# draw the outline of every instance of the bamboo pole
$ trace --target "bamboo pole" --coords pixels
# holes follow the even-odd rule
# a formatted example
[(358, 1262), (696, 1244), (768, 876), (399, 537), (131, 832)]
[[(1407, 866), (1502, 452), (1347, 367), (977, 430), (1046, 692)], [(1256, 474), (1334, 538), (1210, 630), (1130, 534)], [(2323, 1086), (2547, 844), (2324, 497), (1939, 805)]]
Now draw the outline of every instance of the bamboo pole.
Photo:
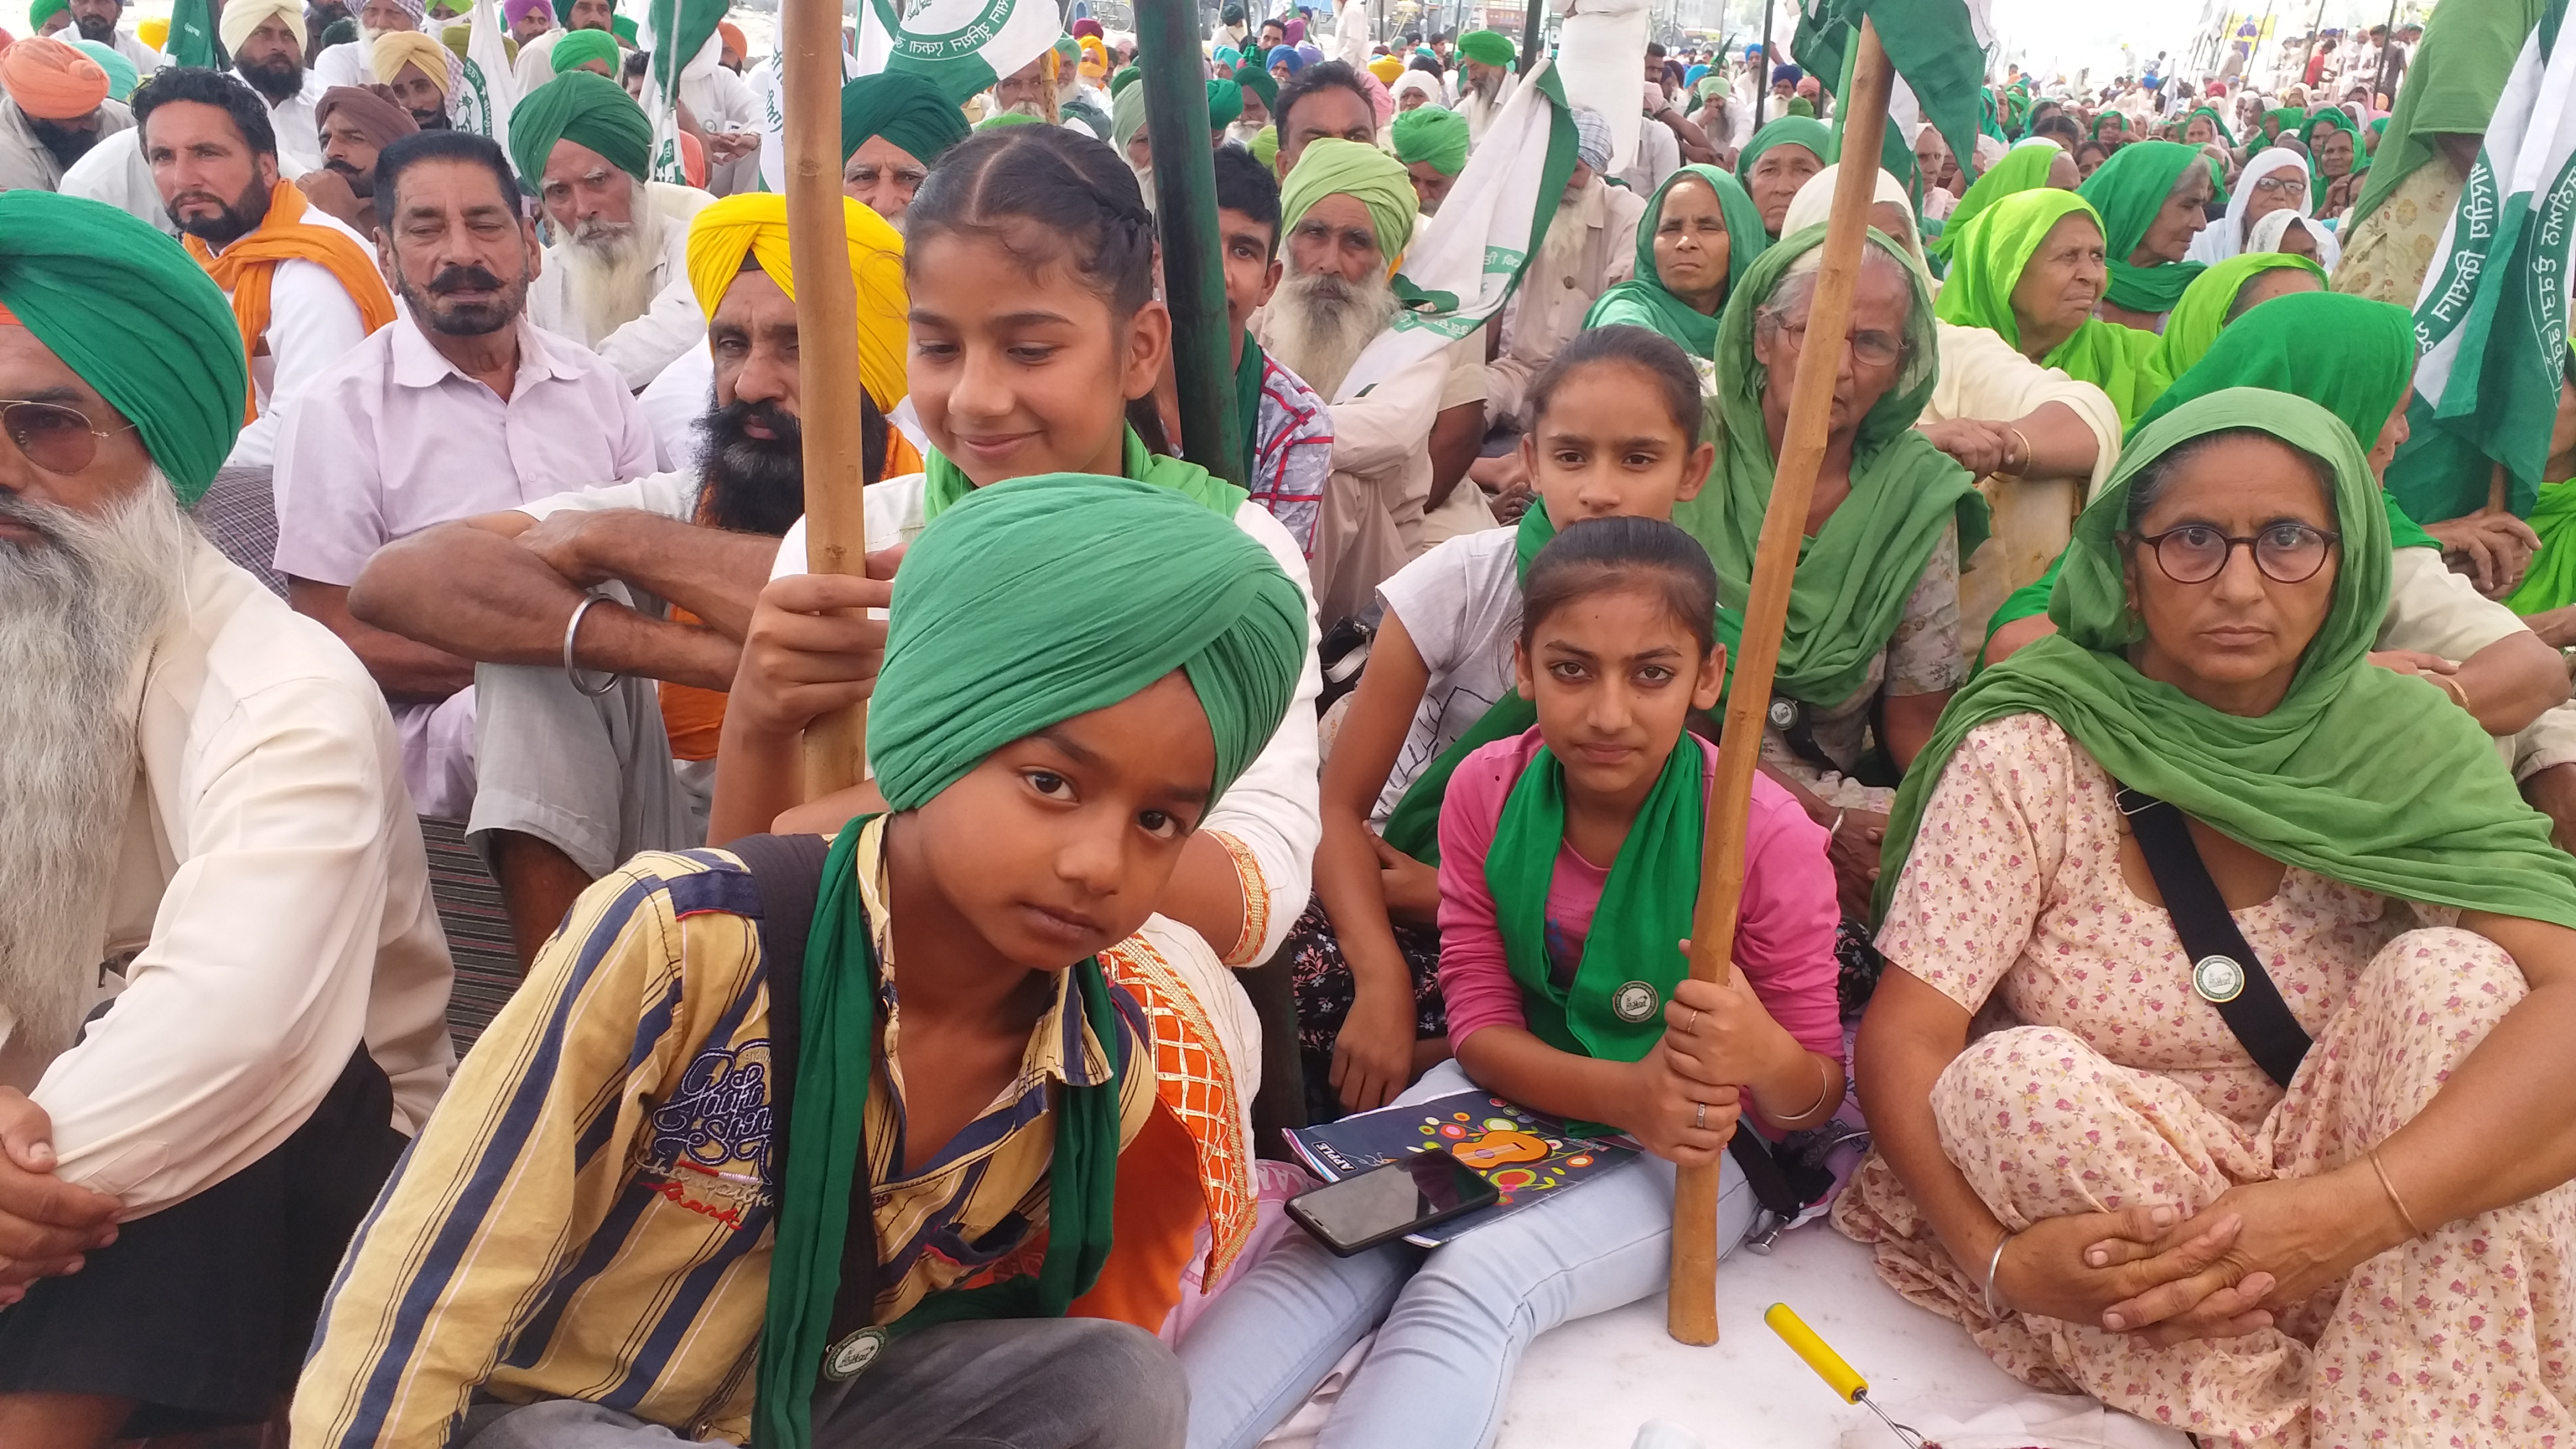
[[(1826, 442), (1832, 397), (1849, 323), (1893, 74), (1873, 25), (1864, 21), (1847, 109), (1845, 163), (1839, 171), (1798, 373), (1791, 391), (1785, 434), (1760, 537), (1723, 724), (1719, 762), (1708, 811), (1702, 874), (1693, 929), (1690, 975), (1698, 980), (1721, 984), (1729, 978), (1743, 882), (1749, 799), (1787, 614), (1791, 583)], [(1677, 1171), (1667, 1330), (1679, 1342), (1705, 1346), (1718, 1340), (1716, 1222), (1719, 1166), (1683, 1166)]]
[[(840, 161), (841, 10), (836, 0), (782, 0), (781, 28), (786, 196), (800, 356), (800, 422), (809, 572), (865, 576), (866, 565), (855, 284), (848, 260)], [(861, 777), (866, 711), (862, 702), (812, 722), (805, 734), (805, 790), (808, 799), (848, 787)]]
[(1137, 0), (1136, 15), (1147, 133), (1153, 147), (1164, 298), (1172, 318), (1175, 379), (1185, 458), (1227, 481), (1246, 486), (1241, 441), (1257, 420), (1238, 416), (1233, 352), (1219, 238), (1209, 116), (1193, 0)]

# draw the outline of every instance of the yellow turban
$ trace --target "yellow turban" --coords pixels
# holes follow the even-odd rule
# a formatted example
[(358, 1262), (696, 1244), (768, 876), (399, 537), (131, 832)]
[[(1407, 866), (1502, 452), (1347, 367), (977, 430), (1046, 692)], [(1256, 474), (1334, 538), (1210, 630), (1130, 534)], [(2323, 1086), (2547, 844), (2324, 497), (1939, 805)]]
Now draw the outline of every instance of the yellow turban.
[(1404, 73), (1404, 61), (1392, 55), (1374, 57), (1367, 64), (1367, 70), (1383, 84), (1392, 85), (1396, 79)]
[[(908, 297), (904, 282), (903, 237), (865, 205), (844, 197), (844, 215), (850, 265), (856, 286), (858, 345), (862, 385), (881, 413), (889, 412), (908, 392), (906, 357)], [(711, 318), (749, 257), (791, 298), (795, 297), (784, 196), (771, 193), (744, 193), (721, 199), (699, 211), (690, 225), (687, 272), (701, 309)]]
[(136, 27), (136, 36), (146, 46), (156, 50), (165, 49), (170, 23), (167, 18), (154, 17), (140, 21)]
[(449, 94), (451, 61), (448, 52), (439, 40), (418, 31), (397, 31), (378, 35), (373, 42), (371, 68), (378, 83), (390, 85), (406, 63), (417, 65), (424, 75), (438, 86), (443, 96)]

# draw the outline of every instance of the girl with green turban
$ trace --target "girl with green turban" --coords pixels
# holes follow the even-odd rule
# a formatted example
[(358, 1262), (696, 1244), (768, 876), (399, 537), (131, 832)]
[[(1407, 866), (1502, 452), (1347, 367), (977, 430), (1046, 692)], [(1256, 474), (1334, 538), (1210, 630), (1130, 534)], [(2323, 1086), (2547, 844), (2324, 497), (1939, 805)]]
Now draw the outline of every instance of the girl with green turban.
[(2278, 252), (2243, 253), (2208, 268), (2187, 288), (2168, 317), (2161, 340), (2158, 367), (2166, 376), (2178, 379), (2209, 350), (2227, 324), (2262, 303), (2293, 292), (2328, 291), (2328, 275), (2311, 259)]
[(2199, 148), (2163, 141), (2143, 141), (2125, 145), (2078, 188), (2102, 219), (2109, 278), (2101, 313), (2106, 320), (2152, 332), (2203, 267), (2184, 259), (2197, 233), (2206, 225), (2205, 206), (2213, 193), (2211, 173)]
[(1932, 255), (1949, 262), (1961, 230), (1980, 213), (2006, 196), (2054, 185), (2073, 192), (2077, 183), (2072, 158), (2053, 142), (2042, 137), (2016, 144), (1996, 163), (1970, 185), (1944, 222), (1942, 233), (1927, 239), (1927, 248)]
[[(2551, 845), (2547, 820), (2524, 805), (2486, 735), (2436, 685), (2367, 662), (2388, 603), (2390, 550), (2379, 490), (2351, 430), (2315, 403), (2242, 388), (2196, 398), (2138, 431), (2105, 492), (2082, 514), (2051, 612), (2062, 628), (1961, 690), (1900, 794), (1886, 837), (1879, 944), (1887, 962), (1863, 1032), (1888, 1050), (1860, 1078), (1877, 1152), (1834, 1208), (1838, 1227), (1874, 1247), (1881, 1275), (1919, 1305), (1969, 1324), (1992, 1355), (2026, 1377), (2053, 1373), (2118, 1410), (2230, 1443), (2443, 1439), (2457, 1404), (2516, 1394), (2576, 1324), (2564, 1295), (2514, 1274), (2460, 1276), (2464, 1260), (2556, 1261), (2576, 1199), (2576, 1130), (2533, 1128), (2533, 1103), (2576, 1095), (2576, 861)], [(2169, 1345), (2145, 1329), (2228, 1306), (2198, 1295), (2135, 1300), (2087, 1266), (2094, 1243), (2175, 1243), (2231, 1231), (2239, 1280), (2316, 1308)], [(2135, 846), (2156, 828), (2195, 843), (2254, 960), (2195, 960), (2137, 876)], [(2258, 969), (2287, 1001), (2297, 1039), (2261, 1064), (2211, 1002), (2235, 1000)], [(2576, 1412), (2551, 1397), (2530, 1415), (2533, 1434), (2576, 1434)], [(2093, 1215), (2113, 1204), (2170, 1208), (2160, 1226)], [(1971, 1041), (1970, 1021), (1992, 1003), (2013, 1025)], [(2211, 632), (2230, 625), (2264, 642), (2221, 647)], [(2226, 582), (2187, 583), (2214, 561)], [(2392, 1373), (2421, 1391), (2381, 1393)]]
[(2359, 127), (2342, 108), (2328, 105), (2309, 119), (2300, 137), (2307, 149), (2312, 181), (2312, 214), (2323, 219), (2335, 219), (2352, 207), (2366, 178), (2369, 162), (2361, 146)]
[(1791, 115), (1778, 118), (1759, 129), (1737, 155), (1736, 176), (1754, 202), (1769, 235), (1777, 237), (1782, 217), (1800, 186), (1831, 159), (1834, 150), (1832, 133), (1823, 123), (1808, 116)]
[(2005, 197), (1953, 233), (1952, 270), (1939, 299), (1939, 318), (1956, 326), (1989, 328), (2033, 361), (2104, 389), (2125, 426), (2141, 413), (2170, 380), (2157, 363), (2161, 342), (2156, 335), (2102, 321), (2092, 315), (2105, 277), (2101, 218), (2081, 194), (2042, 188)]
[(1712, 382), (1720, 311), (1771, 241), (1758, 212), (1737, 179), (1711, 166), (1694, 164), (1673, 172), (1650, 198), (1636, 233), (1635, 275), (1605, 291), (1584, 316), (1583, 327), (1623, 324), (1646, 327), (1672, 339), (1703, 368), (1704, 381)]

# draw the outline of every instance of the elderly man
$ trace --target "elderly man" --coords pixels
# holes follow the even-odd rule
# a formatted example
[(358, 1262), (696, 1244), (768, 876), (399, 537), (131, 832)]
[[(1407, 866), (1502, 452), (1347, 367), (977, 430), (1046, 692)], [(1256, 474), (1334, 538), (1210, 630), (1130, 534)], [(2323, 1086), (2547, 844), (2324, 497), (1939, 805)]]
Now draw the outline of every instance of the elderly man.
[(1645, 209), (1645, 199), (1633, 191), (1610, 185), (1602, 175), (1612, 153), (1608, 120), (1588, 107), (1574, 109), (1578, 159), (1541, 244), (1502, 316), (1500, 353), (1486, 368), (1488, 424), (1525, 428), (1524, 406), (1530, 385), (1565, 342), (1581, 329), (1584, 316), (1601, 293), (1634, 273), (1637, 229)]
[(473, 135), (434, 132), (401, 139), (383, 150), (376, 172), (376, 202), (384, 215), (379, 260), (406, 306), (402, 320), (369, 336), (284, 407), (275, 486), (280, 524), (276, 565), (298, 610), (321, 620), (346, 641), (395, 703), (414, 801), (427, 816), (463, 820), (473, 801), (473, 662), (363, 625), (348, 613), (346, 593), (377, 548), (433, 524), (493, 511), (562, 491), (644, 476), (657, 469), (657, 450), (631, 395), (612, 367), (584, 347), (536, 327), (525, 317), (525, 299), (543, 256), (532, 225), (522, 219), (517, 182), (496, 144)]
[(1517, 76), (1513, 69), (1517, 55), (1513, 42), (1495, 30), (1475, 30), (1460, 37), (1458, 44), (1463, 74), (1457, 109), (1468, 122), (1471, 141), (1479, 140), (1517, 85)]
[[(638, 851), (702, 844), (717, 741), (744, 631), (783, 534), (803, 512), (793, 277), (785, 256), (783, 197), (750, 193), (701, 210), (689, 231), (690, 278), (705, 303), (713, 395), (696, 426), (705, 443), (698, 464), (616, 486), (571, 492), (429, 529), (381, 550), (350, 592), (350, 610), (365, 623), (476, 662), (480, 747), (471, 839), (492, 860), (523, 962), (529, 961), (584, 887)], [(874, 314), (901, 316), (900, 241), (884, 223), (846, 202), (853, 264), (865, 275)], [(875, 348), (866, 383), (893, 396), (903, 388), (899, 326), (892, 345)], [(575, 634), (575, 662), (616, 682), (590, 696), (563, 669), (566, 633)], [(883, 467), (884, 428), (872, 404), (863, 403), (871, 481)], [(585, 590), (615, 586), (588, 607)]]
[(0, 858), (0, 1137), (0, 1233), (11, 1245), (0, 1291), (0, 1440), (58, 1449), (268, 1417), (293, 1377), (335, 1263), (404, 1144), (442, 1092), (453, 1060), (444, 1018), (451, 976), (391, 723), (376, 688), (341, 645), (223, 558), (183, 518), (225, 458), (247, 399), (240, 336), (219, 292), (170, 240), (108, 206), (34, 190), (0, 196), (0, 391), (11, 399), (0, 457), (0, 797), (11, 846)]
[(649, 181), (651, 126), (640, 107), (616, 83), (588, 73), (563, 74), (519, 103), (510, 117), (510, 152), (523, 181), (537, 191), (554, 239), (527, 303), (535, 325), (578, 341), (610, 363), (632, 391), (646, 386), (678, 357), (700, 346), (706, 320), (690, 287), (687, 221), (710, 200), (702, 191)]
[[(1253, 334), (1267, 352), (1325, 398), (1336, 398), (1353, 364), (1394, 318), (1398, 306), (1388, 279), (1390, 262), (1411, 239), (1418, 215), (1412, 185), (1401, 164), (1372, 146), (1325, 137), (1310, 144), (1281, 192), (1288, 259), (1285, 280), (1254, 322)], [(1370, 604), (1376, 585), (1418, 551), (1435, 478), (1433, 455), (1451, 434), (1482, 436), (1482, 395), (1461, 401), (1449, 387), (1453, 371), (1483, 362), (1480, 333), (1419, 361), (1359, 396), (1332, 403), (1333, 461), (1311, 554), (1319, 611), (1326, 623), (1357, 614)]]
[(847, 81), (841, 92), (841, 144), (844, 166), (844, 194), (866, 206), (901, 232), (903, 216), (930, 167), (947, 149), (970, 134), (961, 111), (931, 82), (912, 72), (883, 72)]
[(207, 70), (172, 68), (136, 96), (143, 151), (168, 214), (184, 235), (187, 249), (231, 299), (251, 365), (255, 415), (234, 444), (228, 467), (266, 469), (274, 464), (279, 401), (295, 394), (373, 331), (393, 321), (394, 304), (364, 238), (306, 202), (294, 183), (280, 179), (274, 138), (261, 100), (238, 80)]
[(105, 137), (132, 127), (132, 114), (124, 104), (108, 99), (109, 79), (98, 63), (65, 41), (29, 38), (0, 51), (0, 191), (23, 189), (57, 190), (67, 169)]
[(1399, 114), (1393, 122), (1391, 136), (1393, 153), (1411, 178), (1422, 215), (1434, 215), (1464, 167), (1470, 143), (1466, 120), (1456, 112), (1430, 103)]
[(297, 180), (308, 201), (341, 221), (373, 247), (377, 242), (378, 218), (373, 197), (375, 163), (383, 147), (420, 129), (409, 113), (378, 89), (338, 86), (324, 92), (314, 108), (323, 158), (321, 168)]
[(420, 32), (425, 19), (425, 0), (364, 0), (355, 13), (359, 34), (358, 40), (325, 47), (313, 60), (312, 69), (325, 87), (379, 83), (368, 68), (376, 41), (389, 34)]
[(290, 178), (323, 165), (314, 106), (325, 89), (305, 66), (306, 25), (301, 0), (229, 0), (220, 15), (220, 37), (234, 61), (235, 74), (263, 98), (278, 145), (280, 161)]
[(421, 131), (451, 128), (455, 75), (453, 55), (438, 40), (425, 33), (410, 31), (392, 33), (375, 38), (366, 61), (373, 82), (388, 89), (397, 103), (409, 111)]
[(146, 76), (169, 63), (168, 58), (120, 26), (123, 8), (122, 0), (70, 0), (69, 13), (80, 38), (111, 47), (135, 67), (139, 75)]

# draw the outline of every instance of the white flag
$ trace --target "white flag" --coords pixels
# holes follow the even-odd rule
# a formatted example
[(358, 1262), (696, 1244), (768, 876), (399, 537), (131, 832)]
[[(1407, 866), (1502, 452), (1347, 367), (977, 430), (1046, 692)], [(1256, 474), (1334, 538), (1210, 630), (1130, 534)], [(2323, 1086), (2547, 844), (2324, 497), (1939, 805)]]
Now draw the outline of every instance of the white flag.
[(473, 0), (467, 55), (461, 67), (461, 82), (456, 108), (458, 127), (490, 137), (508, 152), (508, 117), (520, 98), (514, 71), (508, 56), (498, 0)]

